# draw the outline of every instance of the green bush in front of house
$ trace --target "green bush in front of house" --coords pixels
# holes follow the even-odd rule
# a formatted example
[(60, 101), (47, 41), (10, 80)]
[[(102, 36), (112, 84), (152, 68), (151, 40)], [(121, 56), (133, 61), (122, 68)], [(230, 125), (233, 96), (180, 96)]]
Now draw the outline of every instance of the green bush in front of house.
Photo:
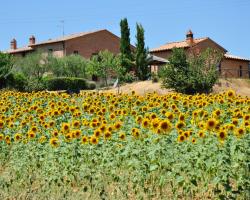
[(55, 78), (51, 78), (46, 80), (46, 89), (51, 91), (66, 90), (72, 92), (78, 92), (81, 90), (91, 89), (89, 88), (90, 86), (92, 90), (93, 89), (96, 87), (91, 83), (89, 84), (87, 80), (82, 78), (68, 77), (57, 77)]
[(214, 85), (218, 79), (218, 75), (217, 66), (220, 63), (222, 56), (220, 53), (215, 51), (211, 49), (208, 49), (203, 52), (199, 54), (194, 54), (187, 57), (187, 56), (183, 49), (173, 49), (172, 55), (169, 59), (169, 63), (160, 73), (160, 75), (163, 80), (163, 87), (173, 89), (177, 92), (185, 93), (186, 94), (207, 93), (211, 92)]

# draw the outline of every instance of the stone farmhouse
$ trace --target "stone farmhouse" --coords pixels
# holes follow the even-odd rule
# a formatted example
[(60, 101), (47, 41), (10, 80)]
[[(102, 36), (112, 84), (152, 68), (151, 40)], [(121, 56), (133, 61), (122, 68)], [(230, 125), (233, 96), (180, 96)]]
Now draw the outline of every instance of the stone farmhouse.
[[(189, 30), (186, 34), (186, 40), (182, 41), (168, 43), (159, 47), (150, 50), (150, 53), (158, 57), (165, 58), (163, 59), (168, 59), (170, 56), (173, 48), (184, 48), (184, 49), (187, 54), (187, 55), (191, 53), (198, 53), (203, 51), (208, 48), (210, 48), (215, 49), (224, 54), (222, 61), (218, 67), (218, 71), (219, 71), (221, 77), (232, 78), (250, 78), (250, 60), (245, 58), (242, 58), (238, 56), (230, 55), (226, 49), (225, 49), (217, 43), (208, 37), (200, 38), (194, 38), (191, 30)], [(151, 72), (153, 72), (157, 73), (159, 70), (163, 65), (151, 65)]]
[[(91, 32), (84, 32), (61, 37), (56, 39), (50, 39), (46, 41), (36, 43), (36, 39), (33, 35), (29, 39), (29, 43), (27, 46), (18, 48), (17, 46), (17, 42), (14, 38), (10, 44), (10, 49), (4, 52), (11, 54), (15, 56), (23, 57), (29, 53), (33, 52), (37, 50), (47, 53), (51, 53), (52, 55), (57, 57), (61, 57), (73, 54), (78, 54), (82, 56), (87, 59), (91, 58), (92, 56), (97, 54), (101, 51), (107, 50), (117, 55), (120, 51), (120, 38), (109, 31), (104, 29), (105, 30), (99, 30)], [(130, 47), (134, 48), (133, 46)]]

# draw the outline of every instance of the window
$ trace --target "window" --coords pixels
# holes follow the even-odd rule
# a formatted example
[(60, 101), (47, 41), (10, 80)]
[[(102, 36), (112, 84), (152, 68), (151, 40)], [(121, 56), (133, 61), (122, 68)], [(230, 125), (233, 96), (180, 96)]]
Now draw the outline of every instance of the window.
[(73, 53), (73, 54), (78, 55), (79, 53), (76, 49)]
[(218, 69), (219, 74), (221, 74), (221, 61), (217, 66), (217, 71)]
[(242, 66), (238, 67), (240, 68), (239, 71), (239, 77), (242, 77)]

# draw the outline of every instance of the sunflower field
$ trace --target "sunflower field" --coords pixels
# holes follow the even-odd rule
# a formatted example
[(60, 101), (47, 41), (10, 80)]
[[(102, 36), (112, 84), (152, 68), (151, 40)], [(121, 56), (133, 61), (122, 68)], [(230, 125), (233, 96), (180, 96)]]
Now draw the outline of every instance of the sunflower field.
[(220, 94), (200, 95), (185, 95), (177, 93), (162, 95), (151, 93), (141, 96), (134, 94), (117, 94), (93, 92), (86, 92), (76, 95), (40, 92), (34, 93), (24, 93), (9, 91), (0, 91), (0, 199), (169, 199), (250, 199), (250, 98), (237, 95), (232, 89)]

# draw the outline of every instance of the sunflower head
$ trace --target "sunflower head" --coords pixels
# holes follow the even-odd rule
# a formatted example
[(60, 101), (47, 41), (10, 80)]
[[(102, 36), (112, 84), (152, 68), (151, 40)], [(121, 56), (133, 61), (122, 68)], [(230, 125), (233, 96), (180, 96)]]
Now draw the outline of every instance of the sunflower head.
[(93, 136), (90, 137), (90, 143), (94, 145), (97, 145), (99, 141), (98, 137), (97, 137), (93, 135)]
[(184, 142), (186, 140), (186, 136), (182, 134), (178, 136), (177, 141), (180, 142)]
[(211, 130), (215, 129), (218, 123), (216, 119), (212, 118), (210, 119), (208, 119), (206, 124), (206, 128), (207, 130)]
[(219, 140), (220, 140), (224, 141), (227, 137), (227, 132), (224, 130), (219, 130), (217, 133)]
[(83, 136), (81, 139), (81, 143), (83, 144), (87, 144), (88, 142), (89, 141), (87, 136)]
[(59, 146), (59, 142), (58, 138), (56, 138), (54, 137), (50, 139), (50, 145), (53, 147), (58, 147)]
[(167, 120), (164, 120), (160, 122), (159, 128), (164, 132), (170, 131), (172, 127), (171, 123)]
[(119, 137), (121, 140), (125, 140), (126, 138), (126, 134), (123, 132), (119, 134)]

